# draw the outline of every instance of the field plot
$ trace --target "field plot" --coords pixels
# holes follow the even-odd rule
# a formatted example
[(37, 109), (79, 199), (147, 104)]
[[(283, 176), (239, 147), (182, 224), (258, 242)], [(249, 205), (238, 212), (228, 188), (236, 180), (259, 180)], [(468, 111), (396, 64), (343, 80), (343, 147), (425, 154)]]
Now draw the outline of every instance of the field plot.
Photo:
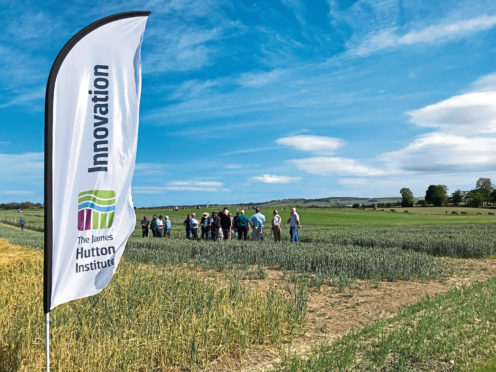
[[(142, 238), (138, 227), (128, 243), (123, 261), (109, 287), (99, 295), (58, 307), (53, 311), (56, 367), (74, 370), (91, 370), (106, 364), (109, 370), (135, 370), (141, 368), (156, 370), (309, 370), (357, 369), (440, 370), (479, 364), (496, 357), (496, 350), (488, 346), (495, 338), (491, 322), (496, 324), (496, 307), (488, 297), (494, 290), (496, 234), (488, 216), (473, 214), (471, 224), (446, 223), (445, 216), (432, 214), (428, 218), (438, 218), (438, 224), (399, 223), (388, 226), (381, 220), (375, 225), (365, 226), (362, 219), (350, 226), (303, 225), (301, 245), (289, 244), (286, 228), (283, 243), (275, 243), (268, 233), (263, 243), (234, 241), (218, 242), (185, 240), (182, 224), (186, 212), (155, 211), (161, 214), (169, 213), (173, 223), (172, 239)], [(42, 233), (0, 225), (0, 236), (16, 244), (35, 248), (12, 246), (3, 239), (0, 251), (0, 276), (6, 284), (0, 292), (0, 337), (1, 369), (40, 369), (43, 362), (43, 321), (41, 305), (41, 261)], [(387, 212), (363, 211), (337, 211), (334, 218), (345, 212), (355, 216), (383, 215)], [(470, 301), (470, 311), (463, 315), (464, 301)], [(400, 221), (413, 215), (396, 214)], [(312, 210), (303, 210), (301, 215), (311, 216)], [(84, 358), (79, 350), (92, 350)]]

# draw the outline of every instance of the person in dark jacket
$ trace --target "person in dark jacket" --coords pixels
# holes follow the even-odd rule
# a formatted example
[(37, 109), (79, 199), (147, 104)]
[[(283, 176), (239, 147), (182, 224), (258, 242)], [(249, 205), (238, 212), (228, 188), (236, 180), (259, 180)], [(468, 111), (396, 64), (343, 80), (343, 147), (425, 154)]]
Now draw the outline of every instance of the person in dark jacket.
[(220, 218), (217, 213), (218, 212), (212, 212), (212, 216), (213, 220), (211, 228), (212, 240), (216, 241), (217, 240), (218, 240), (219, 235), (219, 231), (221, 227), (221, 222)]
[(238, 219), (238, 239), (241, 240), (245, 240), (249, 239), (247, 237), (249, 229), (249, 218), (245, 215), (245, 211), (241, 209), (240, 214), (240, 215)]
[(227, 208), (224, 208), (224, 209), (221, 215), (220, 215), (222, 231), (223, 231), (223, 238), (224, 240), (228, 240), (230, 239), (231, 231), (231, 216), (229, 216), (229, 212)]
[(144, 216), (142, 222), (141, 220), (142, 233), (142, 237), (148, 237), (149, 228), (148, 230), (149, 225), (149, 221), (148, 221), (146, 216)]
[(157, 223), (157, 216), (155, 215), (153, 215), (152, 220), (150, 225), (150, 229), (151, 227), (153, 237), (157, 237), (157, 229), (156, 231)]
[(187, 239), (191, 239), (192, 232), (191, 227), (191, 215), (188, 214), (186, 220), (182, 223), (185, 225), (186, 233), (186, 237)]
[(210, 228), (209, 220), (210, 220), (208, 212), (204, 212), (202, 216), (202, 218), (200, 222), (202, 233), (202, 239), (208, 240), (209, 236)]

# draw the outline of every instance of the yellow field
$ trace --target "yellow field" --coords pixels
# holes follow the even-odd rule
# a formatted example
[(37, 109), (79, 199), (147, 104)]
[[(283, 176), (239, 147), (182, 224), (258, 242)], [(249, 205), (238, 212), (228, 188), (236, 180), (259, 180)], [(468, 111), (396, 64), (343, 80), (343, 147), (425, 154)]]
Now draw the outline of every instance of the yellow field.
[[(227, 280), (209, 279), (192, 270), (131, 264), (124, 260), (111, 283), (102, 294), (62, 305), (52, 311), (52, 366), (54, 370), (79, 371), (164, 370), (202, 370), (208, 366), (239, 363), (245, 351), (257, 347), (279, 348), (300, 323), (294, 305), (278, 292), (249, 289), (233, 279)], [(44, 316), (42, 308), (42, 251), (13, 245), (0, 238), (0, 367), (1, 371), (30, 370), (42, 370), (44, 366)]]

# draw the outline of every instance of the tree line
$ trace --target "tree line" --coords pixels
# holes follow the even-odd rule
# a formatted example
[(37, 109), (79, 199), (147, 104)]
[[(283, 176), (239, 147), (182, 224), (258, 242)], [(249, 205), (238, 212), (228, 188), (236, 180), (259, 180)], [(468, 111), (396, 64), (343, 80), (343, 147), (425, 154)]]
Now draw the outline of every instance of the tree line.
[(10, 203), (1, 203), (0, 205), (0, 209), (4, 210), (21, 209), (21, 210), (26, 209), (39, 209), (43, 208), (43, 204), (39, 203), (25, 202), (17, 203), (19, 202), (12, 202)]
[[(481, 207), (489, 202), (496, 203), (496, 190), (494, 187), (490, 178), (479, 178), (476, 183), (475, 188), (469, 191), (455, 190), (449, 197), (448, 192), (448, 187), (445, 185), (430, 185), (426, 191), (424, 200), (419, 200), (416, 204), (423, 205), (445, 206), (448, 203), (458, 206), (463, 203), (467, 206), (474, 207)], [(415, 203), (413, 192), (408, 188), (405, 187), (400, 190), (401, 198), (402, 196), (401, 205), (404, 207), (412, 207)]]

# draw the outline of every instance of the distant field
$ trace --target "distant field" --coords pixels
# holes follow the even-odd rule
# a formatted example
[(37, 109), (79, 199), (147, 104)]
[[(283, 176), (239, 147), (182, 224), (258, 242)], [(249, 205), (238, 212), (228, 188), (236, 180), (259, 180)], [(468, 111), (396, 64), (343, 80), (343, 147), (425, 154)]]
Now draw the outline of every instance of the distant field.
[[(488, 215), (496, 211), (486, 209), (449, 207), (443, 208), (419, 208), (394, 208), (395, 212), (391, 212), (390, 209), (364, 210), (325, 208), (302, 208), (297, 210), (300, 216), (303, 225), (338, 226), (382, 226), (405, 225), (437, 225), (460, 224), (496, 223), (496, 216)], [(171, 219), (173, 224), (182, 224), (187, 214), (195, 212), (199, 217), (204, 210), (210, 212), (214, 209), (199, 209), (190, 208), (178, 211), (154, 209), (137, 210), (137, 217), (140, 221), (145, 214), (149, 219), (153, 214), (160, 215), (168, 215)], [(277, 208), (285, 224), (290, 215), (290, 208)], [(262, 212), (268, 221), (272, 218), (272, 209), (263, 208)], [(234, 206), (229, 209), (234, 213), (242, 208)], [(249, 216), (253, 214), (253, 210), (245, 210)], [(452, 211), (459, 214), (453, 216)], [(465, 211), (467, 215), (460, 214)]]
[[(303, 225), (336, 226), (384, 226), (407, 225), (434, 225), (496, 223), (496, 216), (488, 214), (496, 212), (495, 210), (476, 208), (446, 207), (418, 207), (414, 208), (383, 208), (376, 210), (364, 210), (329, 208), (297, 208)], [(173, 227), (181, 226), (187, 214), (196, 213), (199, 219), (205, 210), (210, 213), (214, 210), (218, 211), (222, 209), (222, 206), (197, 209), (192, 207), (177, 211), (169, 209), (136, 209), (137, 227), (139, 231), (139, 222), (145, 215), (150, 221), (153, 214), (167, 216), (171, 219)], [(27, 228), (41, 231), (43, 227), (43, 210), (25, 210), (20, 213), (15, 211), (5, 210), (0, 210), (0, 222), (17, 225), (21, 216), (25, 218)], [(272, 209), (277, 208), (283, 220), (283, 226), (290, 215), (290, 207), (273, 207), (261, 209), (269, 224), (272, 217)], [(233, 214), (244, 208), (249, 217), (255, 212), (245, 207), (235, 206), (227, 206)]]

